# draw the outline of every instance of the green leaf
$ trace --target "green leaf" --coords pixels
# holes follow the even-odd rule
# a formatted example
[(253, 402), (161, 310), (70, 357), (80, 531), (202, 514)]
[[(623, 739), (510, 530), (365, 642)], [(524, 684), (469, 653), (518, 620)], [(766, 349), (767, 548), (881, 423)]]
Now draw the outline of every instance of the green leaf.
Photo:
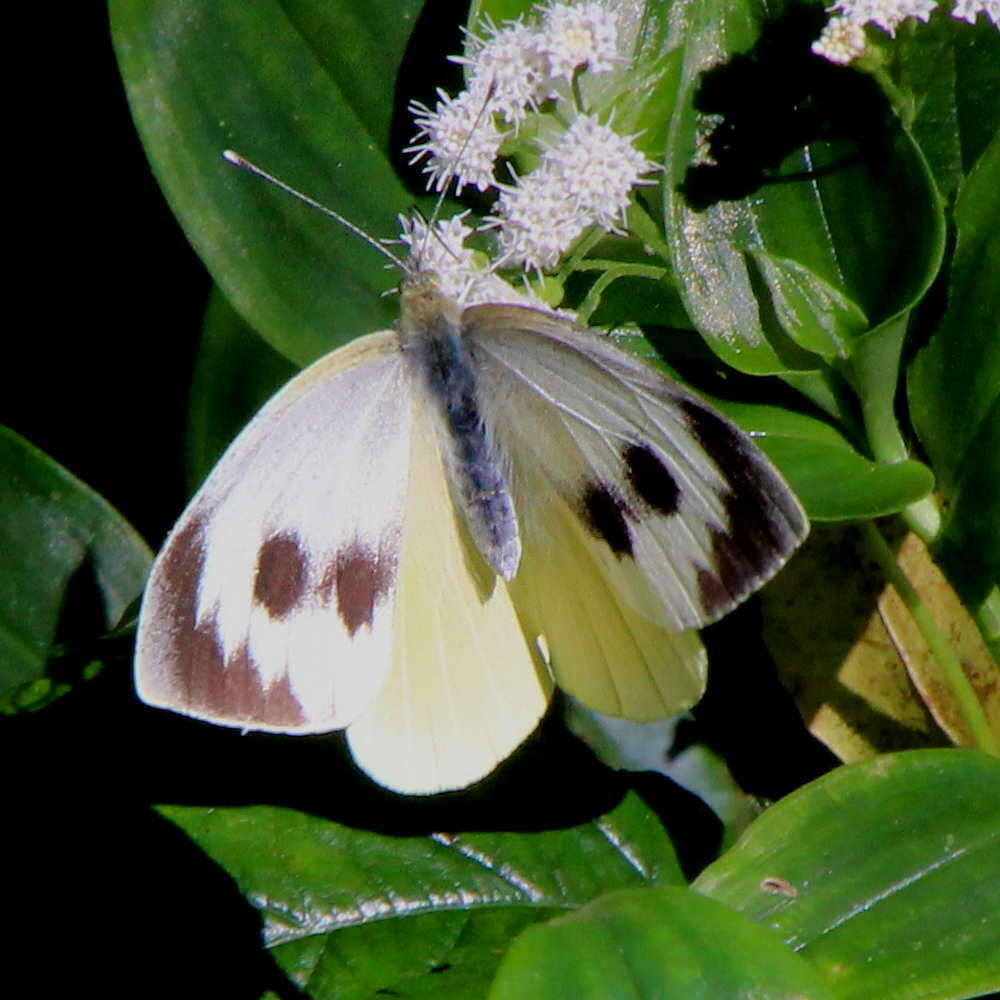
[(1000, 394), (1000, 339), (997, 335), (997, 320), (1000, 310), (1000, 136), (996, 137), (969, 177), (958, 198), (955, 213), (957, 243), (948, 290), (948, 307), (933, 337), (912, 364), (909, 374), (909, 400), (913, 421), (945, 489), (952, 487), (959, 475), (959, 469), (984, 418)]
[[(718, 0), (690, 8), (685, 24), (683, 64), (665, 160), (665, 227), (674, 269), (688, 312), (712, 348), (727, 364), (749, 373), (779, 373), (820, 368), (822, 356), (849, 354), (853, 337), (910, 307), (923, 294), (937, 271), (943, 247), (943, 218), (934, 185), (921, 152), (893, 118), (875, 85), (854, 71), (836, 68), (809, 54), (808, 43), (817, 31), (816, 10), (779, 6), (767, 10), (749, 0)], [(819, 118), (802, 118), (805, 107), (818, 108)], [(695, 153), (708, 144), (709, 162)]]
[(931, 750), (896, 753), (839, 769), (787, 797), (754, 822), (732, 850), (702, 873), (692, 887), (771, 929), (822, 973), (837, 1000), (958, 1000), (1000, 990), (1000, 951), (996, 950), (1000, 917), (1000, 761), (976, 751)]
[(935, 555), (968, 603), (974, 607), (984, 601), (1000, 580), (1000, 397), (981, 423), (979, 431), (970, 443), (967, 459), (963, 463), (952, 493), (947, 517), (935, 542)]
[(895, 39), (882, 41), (881, 49), (890, 61), (887, 70), (896, 89), (895, 105), (927, 158), (942, 194), (950, 198), (1000, 127), (1000, 77), (995, 70), (1000, 58), (1000, 33), (982, 17), (973, 26), (949, 16), (950, 12), (939, 8), (925, 24), (913, 20), (902, 23)]
[(280, 352), (301, 364), (357, 336), (390, 325), (396, 305), (379, 295), (394, 284), (381, 256), (319, 212), (222, 160), (223, 150), (233, 148), (317, 201), (349, 212), (351, 221), (379, 238), (396, 234), (395, 215), (413, 202), (393, 170), (387, 152), (396, 74), (421, 5), (420, 0), (374, 0), (362, 7), (311, 0), (279, 3), (274, 0), (193, 0), (180, 6), (170, 0), (111, 0), (113, 40), (135, 120), (158, 180), (194, 247), (238, 312)]
[(280, 966), (316, 1000), (328, 997), (343, 1000), (397, 990), (406, 994), (465, 997), (483, 995), (506, 943), (527, 924), (588, 901), (613, 888), (684, 883), (673, 850), (659, 822), (632, 793), (613, 812), (575, 828), (535, 833), (495, 833), (394, 837), (349, 828), (294, 811), (267, 807), (236, 809), (160, 808), (233, 876), (242, 892), (262, 914), (266, 942)]
[(997, 437), (1000, 418), (1000, 337), (997, 330), (1000, 313), (1000, 136), (996, 137), (961, 189), (956, 206), (957, 245), (951, 270), (947, 309), (929, 343), (914, 360), (907, 375), (911, 417), (948, 501), (956, 501), (961, 491), (961, 505), (954, 508), (939, 544), (949, 550), (949, 572), (966, 598), (1000, 579), (1000, 450), (989, 445)]
[(826, 1000), (832, 996), (815, 970), (786, 947), (773, 934), (724, 907), (681, 888), (623, 890), (609, 894), (575, 912), (527, 929), (514, 943), (504, 960), (489, 995), (489, 1000), (563, 1000), (567, 997), (642, 1000), (683, 996), (687, 1000), (728, 1000), (733, 997), (758, 996), (776, 1000)]
[(765, 284), (772, 291), (771, 301), (782, 329), (795, 344), (828, 360), (847, 357), (850, 350), (850, 342), (868, 328), (868, 321), (857, 305), (838, 288), (792, 260), (778, 258), (762, 249), (749, 250), (748, 261), (752, 260)]
[(9, 429), (0, 427), (0, 608), (0, 711), (10, 712), (45, 701), (68, 686), (61, 678), (45, 676), (57, 637), (65, 655), (79, 650), (85, 661), (89, 647), (118, 622), (127, 608), (140, 595), (152, 554), (130, 525), (103, 499), (56, 462)]

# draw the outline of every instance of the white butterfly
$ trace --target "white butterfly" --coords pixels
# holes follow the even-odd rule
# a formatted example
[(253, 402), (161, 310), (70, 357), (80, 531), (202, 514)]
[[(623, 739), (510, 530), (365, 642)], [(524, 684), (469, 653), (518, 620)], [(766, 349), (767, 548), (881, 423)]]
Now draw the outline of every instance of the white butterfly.
[(532, 732), (557, 684), (593, 710), (638, 721), (670, 716), (693, 704), (704, 690), (705, 654), (695, 629), (722, 616), (774, 574), (805, 535), (807, 523), (798, 501), (750, 438), (684, 388), (603, 338), (537, 308), (493, 304), (463, 307), (439, 290), (433, 274), (416, 271), (403, 280), (399, 327), (362, 337), (313, 364), (273, 397), (230, 446), (178, 522), (153, 567), (140, 618), (136, 664), (138, 690), (144, 701), (224, 725), (287, 733), (316, 733), (345, 728), (354, 759), (375, 781), (410, 794), (464, 787), (489, 773)]

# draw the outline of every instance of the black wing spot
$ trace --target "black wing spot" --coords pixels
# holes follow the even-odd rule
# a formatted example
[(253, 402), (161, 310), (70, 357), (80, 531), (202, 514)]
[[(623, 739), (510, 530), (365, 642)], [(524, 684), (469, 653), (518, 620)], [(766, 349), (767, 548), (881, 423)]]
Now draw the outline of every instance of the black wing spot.
[(363, 625), (372, 626), (376, 607), (389, 594), (395, 579), (395, 562), (356, 540), (339, 552), (324, 577), (323, 590), (331, 593), (336, 597), (338, 614), (352, 637)]
[(710, 567), (698, 571), (699, 596), (708, 621), (717, 619), (772, 577), (807, 533), (807, 524), (800, 507), (785, 483), (750, 438), (708, 407), (693, 400), (679, 400), (690, 431), (713, 461), (726, 484), (718, 493), (726, 514), (726, 527), (716, 526), (712, 529)]
[(661, 514), (669, 516), (678, 512), (679, 489), (671, 473), (660, 459), (648, 446), (639, 444), (630, 444), (625, 449), (622, 456), (626, 469), (626, 476), (637, 496), (649, 507)]
[(585, 489), (582, 500), (582, 517), (592, 534), (604, 540), (616, 555), (633, 556), (633, 539), (626, 519), (630, 512), (624, 501), (603, 484), (589, 484)]
[(271, 617), (279, 620), (285, 618), (301, 599), (306, 589), (308, 570), (307, 558), (296, 537), (288, 532), (267, 538), (259, 550), (254, 585), (254, 598), (264, 606)]

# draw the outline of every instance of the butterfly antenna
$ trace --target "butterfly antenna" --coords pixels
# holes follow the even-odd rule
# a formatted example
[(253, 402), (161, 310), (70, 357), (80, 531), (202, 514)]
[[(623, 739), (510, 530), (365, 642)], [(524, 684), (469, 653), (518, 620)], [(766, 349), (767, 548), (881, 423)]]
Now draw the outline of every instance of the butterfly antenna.
[(356, 225), (340, 214), (287, 184), (247, 159), (235, 151), (227, 149), (221, 154), (227, 161), (257, 176), (334, 220), (392, 261), (394, 265), (405, 271), (405, 263), (390, 251), (380, 242)]
[(433, 235), (444, 245), (436, 230), (436, 224), (449, 188), (457, 174), (459, 165), (479, 125), (485, 116), (495, 93), (495, 83), (491, 82), (480, 108), (460, 148), (443, 176), (443, 182), (429, 219), (426, 223), (424, 242), (421, 248), (421, 256), (423, 255), (429, 240)]

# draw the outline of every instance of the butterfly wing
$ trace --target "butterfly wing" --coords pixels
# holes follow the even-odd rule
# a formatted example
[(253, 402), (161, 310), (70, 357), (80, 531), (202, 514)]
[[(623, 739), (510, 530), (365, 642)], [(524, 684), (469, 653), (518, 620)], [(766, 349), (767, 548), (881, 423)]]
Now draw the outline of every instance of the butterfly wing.
[(346, 731), (353, 756), (366, 772), (385, 786), (408, 793), (429, 793), (467, 786), (490, 772), (516, 748), (537, 725), (550, 698), (552, 682), (538, 649), (523, 636), (506, 582), (485, 564), (452, 500), (430, 399), (421, 400), (414, 410), (413, 454), (405, 514), (394, 625), (400, 640), (394, 644), (389, 675), (373, 704)]
[(144, 701), (229, 726), (295, 733), (321, 732), (345, 726), (373, 699), (388, 669), (394, 637), (393, 619), (412, 426), (412, 394), (394, 332), (366, 336), (320, 360), (289, 383), (258, 414), (225, 453), (174, 528), (153, 567), (141, 610), (136, 653), (136, 687)]
[(523, 623), (546, 637), (558, 683), (594, 709), (635, 719), (653, 718), (674, 712), (696, 700), (703, 686), (704, 655), (693, 629), (719, 618), (774, 574), (806, 533), (805, 514), (777, 472), (743, 433), (684, 389), (600, 337), (537, 310), (502, 305), (467, 308), (462, 322), (479, 374), (484, 411), (499, 449), (509, 463), (524, 552), (512, 589)]
[(170, 535), (152, 570), (140, 618), (136, 660), (137, 689), (144, 701), (224, 725), (290, 733), (324, 732), (346, 727), (354, 758), (376, 781), (406, 793), (426, 793), (464, 786), (484, 776), (515, 749), (539, 722), (551, 692), (551, 680), (537, 650), (525, 641), (505, 583), (486, 567), (452, 502), (431, 403), (417, 387), (393, 332), (367, 336), (323, 359), (297, 377), (264, 407), (223, 456)]

